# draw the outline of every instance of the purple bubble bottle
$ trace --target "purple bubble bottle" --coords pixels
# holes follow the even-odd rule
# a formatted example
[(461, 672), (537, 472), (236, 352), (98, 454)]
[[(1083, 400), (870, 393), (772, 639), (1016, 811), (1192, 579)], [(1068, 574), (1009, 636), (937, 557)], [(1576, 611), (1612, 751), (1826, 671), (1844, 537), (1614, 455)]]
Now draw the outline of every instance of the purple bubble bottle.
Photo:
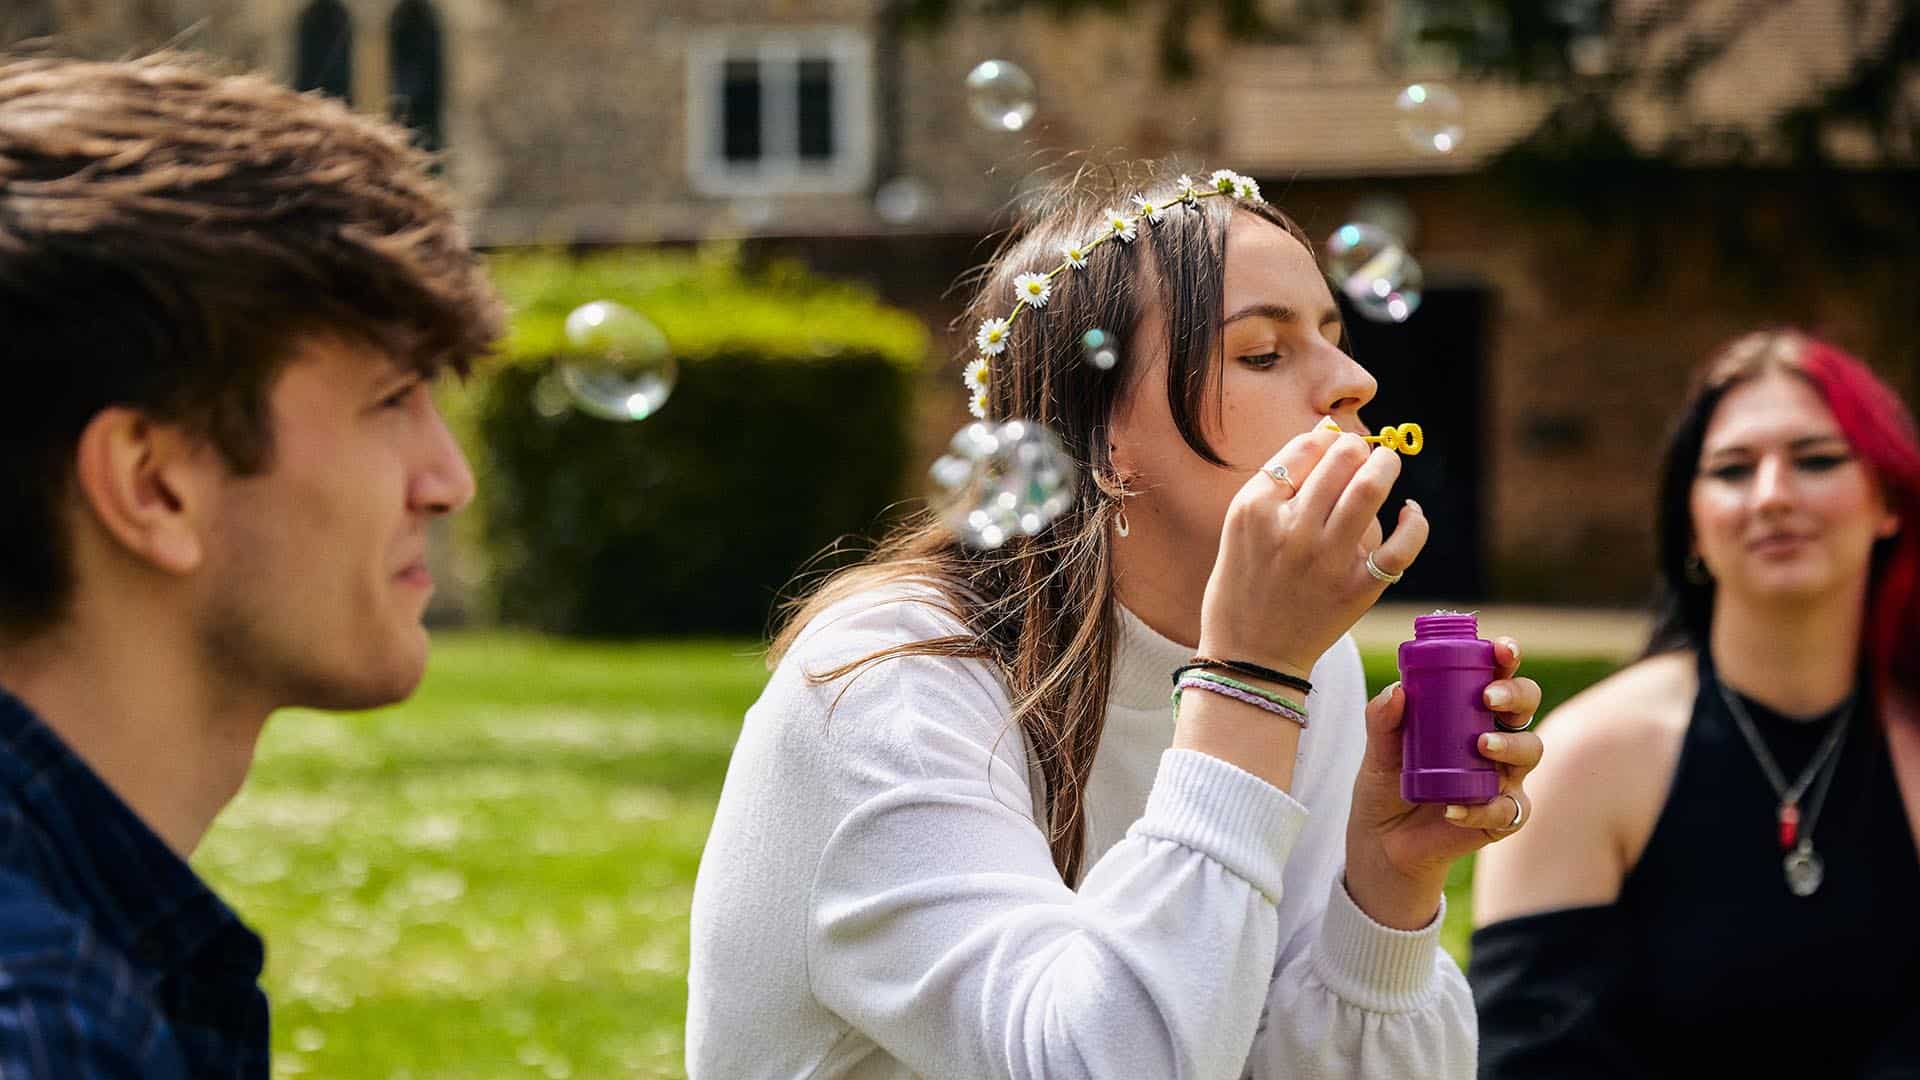
[(1398, 660), (1404, 694), (1402, 798), (1415, 803), (1485, 804), (1498, 796), (1499, 775), (1494, 764), (1478, 753), (1478, 735), (1495, 730), (1494, 713), (1484, 706), (1483, 691), (1498, 675), (1492, 642), (1478, 638), (1475, 615), (1438, 612), (1414, 618), (1414, 638), (1399, 645)]

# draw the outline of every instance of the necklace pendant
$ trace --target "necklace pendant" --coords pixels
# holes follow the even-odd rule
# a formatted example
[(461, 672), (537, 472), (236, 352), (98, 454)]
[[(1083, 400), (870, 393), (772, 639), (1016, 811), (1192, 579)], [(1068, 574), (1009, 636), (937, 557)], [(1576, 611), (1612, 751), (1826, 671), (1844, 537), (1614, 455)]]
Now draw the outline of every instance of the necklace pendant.
[(1800, 818), (1797, 804), (1790, 802), (1780, 804), (1777, 816), (1780, 847), (1782, 851), (1794, 850), (1798, 837), (1798, 829)]
[(1810, 842), (1802, 842), (1783, 859), (1783, 867), (1788, 888), (1795, 896), (1802, 897), (1810, 896), (1819, 889), (1824, 879), (1824, 863), (1813, 850)]

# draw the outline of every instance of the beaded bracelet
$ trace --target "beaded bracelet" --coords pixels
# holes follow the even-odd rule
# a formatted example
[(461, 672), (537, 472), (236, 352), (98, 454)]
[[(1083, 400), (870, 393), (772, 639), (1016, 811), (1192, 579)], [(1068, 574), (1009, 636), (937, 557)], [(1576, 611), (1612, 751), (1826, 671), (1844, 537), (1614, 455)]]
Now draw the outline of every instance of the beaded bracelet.
[(1184, 674), (1195, 669), (1222, 668), (1244, 675), (1277, 683), (1299, 691), (1303, 694), (1311, 694), (1313, 687), (1309, 680), (1248, 661), (1228, 659), (1224, 660), (1196, 655), (1190, 662), (1175, 669), (1172, 679), (1177, 683)]
[(1308, 722), (1304, 707), (1291, 700), (1235, 680), (1204, 672), (1194, 672), (1183, 679), (1176, 687), (1172, 695), (1176, 718), (1181, 695), (1185, 690), (1196, 689), (1225, 696), (1282, 717), (1305, 728)]

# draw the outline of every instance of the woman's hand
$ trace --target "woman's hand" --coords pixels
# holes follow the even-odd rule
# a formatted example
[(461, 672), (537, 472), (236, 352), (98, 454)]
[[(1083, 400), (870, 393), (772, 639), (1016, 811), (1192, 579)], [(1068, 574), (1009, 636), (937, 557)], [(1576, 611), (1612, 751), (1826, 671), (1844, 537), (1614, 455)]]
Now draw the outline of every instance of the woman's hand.
[[(1399, 455), (1382, 447), (1370, 450), (1359, 435), (1316, 429), (1290, 440), (1269, 464), (1242, 486), (1226, 514), (1217, 559), (1203, 598), (1199, 648), (1204, 655), (1251, 661), (1304, 677), (1319, 658), (1378, 599), (1386, 585), (1367, 570), (1368, 554), (1385, 574), (1402, 574), (1424, 546), (1429, 526), (1415, 503), (1404, 506), (1393, 535), (1371, 553), (1365, 543), (1400, 469)], [(1283, 467), (1287, 479), (1278, 479), (1270, 470)]]
[[(1402, 730), (1406, 697), (1397, 681), (1369, 702), (1366, 710), (1367, 748), (1356, 780), (1348, 831), (1347, 889), (1358, 906), (1384, 925), (1407, 930), (1423, 928), (1433, 919), (1451, 863), (1509, 834), (1532, 813), (1523, 782), (1542, 757), (1543, 741), (1534, 732), (1498, 731), (1479, 737), (1480, 754), (1499, 765), (1501, 794), (1485, 805), (1460, 807), (1409, 803), (1401, 798)], [(1508, 729), (1527, 726), (1540, 704), (1541, 690), (1532, 679), (1514, 676), (1519, 664), (1519, 645), (1510, 638), (1494, 642), (1500, 677), (1483, 691), (1487, 708), (1505, 716), (1497, 722)]]

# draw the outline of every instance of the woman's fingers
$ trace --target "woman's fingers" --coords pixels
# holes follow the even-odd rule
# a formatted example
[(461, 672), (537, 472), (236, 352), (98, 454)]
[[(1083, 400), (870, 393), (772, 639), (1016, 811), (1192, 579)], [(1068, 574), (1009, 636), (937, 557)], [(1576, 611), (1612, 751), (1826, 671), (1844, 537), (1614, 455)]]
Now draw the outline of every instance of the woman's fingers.
[(1518, 669), (1521, 657), (1521, 648), (1517, 640), (1510, 637), (1494, 638), (1495, 661), (1499, 671), (1499, 678), (1510, 678)]
[(1538, 765), (1543, 756), (1544, 744), (1539, 735), (1531, 732), (1490, 732), (1479, 736), (1478, 749), (1483, 757), (1516, 771), (1512, 774), (1517, 781)]
[[(1296, 498), (1300, 488), (1314, 471), (1337, 437), (1336, 433), (1318, 429), (1291, 438), (1242, 488), (1242, 497), (1265, 514), (1276, 512), (1279, 506)], [(1283, 480), (1276, 472), (1285, 474)]]
[(1402, 574), (1411, 566), (1427, 541), (1430, 527), (1421, 507), (1411, 500), (1403, 504), (1393, 532), (1372, 554), (1375, 566), (1384, 573), (1392, 575)]
[(1444, 816), (1449, 823), (1461, 828), (1481, 830), (1498, 835), (1513, 833), (1531, 812), (1530, 804), (1523, 790), (1516, 788), (1504, 790), (1489, 803), (1473, 806), (1455, 804), (1445, 807)]
[(1502, 792), (1489, 803), (1477, 806), (1449, 805), (1443, 815), (1448, 822), (1462, 828), (1483, 830), (1499, 835), (1510, 833), (1531, 813), (1531, 805), (1524, 791), (1524, 777), (1541, 761), (1545, 745), (1538, 735), (1530, 732), (1493, 732), (1480, 735), (1477, 746), (1482, 756), (1501, 765), (1504, 776)]
[(1341, 493), (1328, 517), (1328, 532), (1338, 539), (1358, 543), (1369, 523), (1375, 520), (1400, 473), (1401, 465), (1398, 454), (1384, 448), (1373, 449)]
[[(1299, 495), (1293, 500), (1290, 509), (1304, 521), (1316, 527), (1326, 522), (1340, 498), (1370, 455), (1369, 449), (1359, 436), (1348, 433), (1334, 435), (1333, 440), (1312, 472), (1301, 485)], [(1313, 434), (1322, 434), (1321, 428)]]
[(1522, 729), (1530, 724), (1541, 703), (1542, 691), (1537, 682), (1527, 677), (1497, 679), (1483, 690), (1483, 700), (1488, 708), (1503, 715), (1496, 718), (1496, 724), (1506, 729)]

